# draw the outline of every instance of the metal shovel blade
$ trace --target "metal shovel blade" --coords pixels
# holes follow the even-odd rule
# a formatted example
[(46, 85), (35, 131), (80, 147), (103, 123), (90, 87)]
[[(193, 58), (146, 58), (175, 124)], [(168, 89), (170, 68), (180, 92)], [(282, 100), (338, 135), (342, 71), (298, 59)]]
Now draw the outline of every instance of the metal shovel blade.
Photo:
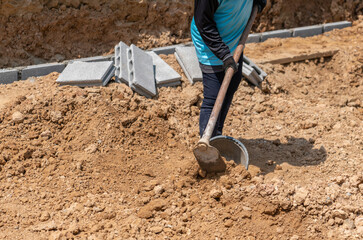
[(198, 143), (196, 147), (195, 147), (193, 151), (195, 158), (196, 158), (201, 169), (209, 173), (214, 172), (224, 172), (226, 168), (226, 165), (224, 161), (221, 157), (219, 151), (214, 147), (206, 144), (202, 144)]
[(210, 145), (214, 147), (218, 150), (220, 155), (224, 157), (228, 161), (229, 161), (233, 160), (236, 164), (240, 164), (244, 166), (247, 170), (248, 168), (249, 162), (249, 158), (247, 150), (245, 146), (238, 140), (228, 136), (217, 136), (210, 139)]

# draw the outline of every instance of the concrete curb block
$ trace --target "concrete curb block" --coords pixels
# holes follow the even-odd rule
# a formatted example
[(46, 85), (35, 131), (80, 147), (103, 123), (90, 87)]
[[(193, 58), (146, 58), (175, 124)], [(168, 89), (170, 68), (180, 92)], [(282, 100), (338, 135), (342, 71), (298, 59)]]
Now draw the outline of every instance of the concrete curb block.
[(89, 57), (85, 58), (75, 59), (68, 61), (68, 65), (70, 63), (77, 62), (75, 61), (80, 62), (78, 61), (85, 62), (98, 62), (107, 61), (111, 61), (112, 55), (107, 55), (109, 56), (101, 56)]
[(259, 86), (262, 81), (264, 81), (264, 80), (267, 75), (267, 73), (265, 72), (257, 65), (247, 57), (244, 54), (243, 59), (243, 69), (242, 67), (243, 76), (252, 84), (256, 86)]
[(348, 21), (343, 21), (339, 22), (329, 23), (323, 24), (323, 31), (324, 33), (327, 32), (331, 31), (335, 29), (342, 29), (347, 27), (351, 27), (352, 25), (352, 23)]
[(267, 73), (262, 70), (262, 69), (246, 56), (244, 54), (243, 59), (244, 63), (245, 63), (252, 67), (260, 77), (262, 79), (264, 79), (267, 75)]
[(172, 84), (173, 86), (182, 84), (181, 83), (181, 76), (170, 66), (154, 52), (152, 50), (151, 52), (147, 52), (153, 59), (153, 63), (155, 67), (155, 76), (156, 84), (158, 87), (165, 86), (169, 86)]
[(151, 56), (134, 45), (131, 45), (127, 52), (127, 56), (129, 72), (129, 86), (136, 92), (146, 97), (151, 98), (157, 95), (157, 90), (155, 82), (155, 77), (154, 73), (153, 60)]
[(38, 77), (47, 75), (53, 72), (57, 72), (60, 73), (65, 69), (66, 65), (65, 63), (52, 63), (48, 64), (43, 64), (30, 66), (23, 69), (22, 68), (21, 75), (21, 79), (24, 80), (28, 79), (30, 77)]
[(275, 31), (265, 32), (261, 34), (261, 42), (263, 42), (270, 38), (287, 38), (292, 37), (293, 32), (291, 31), (293, 30), (277, 30)]
[(91, 86), (106, 86), (110, 80), (114, 76), (115, 70), (112, 61), (96, 62), (81, 62), (75, 61), (77, 62), (70, 63), (64, 70), (60, 75), (56, 81), (58, 83), (61, 85), (69, 85), (82, 87)]
[(261, 42), (261, 38), (262, 34), (260, 33), (255, 33), (253, 34), (249, 34), (248, 39), (247, 37), (246, 43), (256, 43)]
[(196, 52), (194, 47), (177, 47), (176, 50), (175, 55), (178, 62), (182, 68), (187, 77), (189, 81), (193, 84), (198, 81), (202, 81), (202, 74), (201, 70), (199, 66), (199, 62), (197, 57)]
[(314, 25), (312, 26), (296, 28), (293, 29), (293, 37), (309, 37), (322, 34), (323, 32), (323, 25)]
[(259, 86), (260, 82), (262, 82), (255, 70), (252, 67), (245, 63), (243, 63), (242, 74), (247, 80), (247, 81), (255, 86)]
[(127, 53), (128, 45), (121, 41), (118, 45), (115, 46), (115, 56), (114, 54), (115, 61), (115, 65), (116, 69), (115, 74), (117, 83), (118, 82), (122, 82), (128, 85), (129, 85), (129, 76), (127, 58)]
[(18, 81), (19, 77), (19, 71), (15, 69), (5, 70), (7, 69), (1, 69), (0, 72), (0, 84), (7, 84), (14, 83), (12, 82)]

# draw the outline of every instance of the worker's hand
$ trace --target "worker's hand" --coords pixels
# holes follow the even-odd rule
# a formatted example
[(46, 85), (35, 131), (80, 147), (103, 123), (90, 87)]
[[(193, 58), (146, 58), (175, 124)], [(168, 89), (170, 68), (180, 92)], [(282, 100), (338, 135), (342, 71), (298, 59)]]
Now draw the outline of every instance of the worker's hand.
[(267, 2), (265, 1), (267, 0), (254, 0), (254, 4), (258, 6), (258, 12), (261, 13), (265, 7)]
[(234, 73), (236, 73), (238, 69), (238, 67), (236, 63), (233, 58), (234, 57), (230, 55), (226, 57), (223, 61), (223, 66), (225, 71), (227, 71), (227, 70), (230, 66), (234, 71)]

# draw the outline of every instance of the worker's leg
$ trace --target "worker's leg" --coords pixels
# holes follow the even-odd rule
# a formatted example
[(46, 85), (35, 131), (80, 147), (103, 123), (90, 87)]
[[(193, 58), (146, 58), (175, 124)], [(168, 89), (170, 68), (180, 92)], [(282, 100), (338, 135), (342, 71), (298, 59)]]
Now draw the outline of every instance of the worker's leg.
[[(199, 130), (200, 128), (200, 136), (202, 136), (205, 129), (207, 125), (218, 94), (219, 90), (224, 78), (224, 72), (219, 72), (217, 73), (203, 73), (203, 93), (204, 97), (200, 113)], [(221, 135), (222, 133), (223, 125), (231, 103), (233, 98), (233, 95), (237, 89), (241, 80), (242, 74), (242, 56), (239, 62), (239, 68), (237, 73), (233, 77), (226, 95), (225, 100), (222, 106), (221, 112), (216, 124), (216, 126), (213, 132), (212, 136)]]
[[(203, 73), (203, 95), (204, 97), (200, 112), (199, 126), (200, 132), (200, 136), (202, 137), (204, 131), (207, 125), (213, 108), (222, 82), (220, 79), (224, 80), (223, 79), (224, 75), (224, 72), (220, 72), (216, 73)], [(216, 135), (216, 131), (214, 131), (212, 135), (212, 136)]]

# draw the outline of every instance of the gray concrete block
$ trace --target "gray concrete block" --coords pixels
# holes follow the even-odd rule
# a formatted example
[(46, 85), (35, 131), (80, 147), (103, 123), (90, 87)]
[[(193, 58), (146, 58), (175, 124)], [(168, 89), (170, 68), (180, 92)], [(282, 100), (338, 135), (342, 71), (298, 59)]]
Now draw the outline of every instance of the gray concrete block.
[(329, 23), (323, 24), (323, 31), (324, 33), (330, 31), (334, 30), (335, 29), (342, 29), (347, 27), (351, 27), (352, 25), (352, 23), (348, 21), (343, 21), (339, 22)]
[(177, 47), (176, 50), (175, 55), (177, 60), (182, 68), (188, 79), (192, 84), (196, 82), (197, 81), (202, 81), (202, 72), (200, 68), (198, 59), (196, 53), (196, 52), (194, 47)]
[(315, 25), (311, 26), (297, 28), (294, 28), (293, 31), (293, 37), (308, 37), (318, 35), (323, 33), (323, 25)]
[(70, 60), (69, 63), (72, 63), (77, 61), (80, 62), (95, 62), (110, 61), (112, 57), (112, 55), (107, 55), (109, 56), (99, 56), (83, 58)]
[(245, 63), (254, 69), (258, 75), (262, 82), (264, 79), (267, 75), (267, 73), (265, 72), (257, 65), (250, 59), (247, 56), (243, 55), (243, 62)]
[(178, 44), (170, 46), (160, 47), (152, 49), (150, 49), (158, 55), (163, 54), (165, 55), (174, 54), (175, 52), (176, 47), (182, 47), (189, 46), (193, 46), (193, 43), (191, 42), (187, 42), (189, 43)]
[(286, 30), (280, 30), (265, 32), (261, 34), (261, 42), (265, 41), (270, 38), (287, 38), (292, 37), (292, 30), (288, 30), (290, 29)]
[(115, 69), (112, 61), (106, 61), (102, 62), (74, 62), (68, 65), (60, 75), (56, 81), (58, 83), (61, 85), (72, 85), (81, 87), (92, 86), (105, 86), (114, 75)]
[(153, 59), (151, 56), (134, 45), (131, 45), (127, 51), (127, 55), (129, 75), (129, 86), (136, 92), (149, 98), (153, 97), (157, 95), (157, 90), (155, 80), (155, 76), (153, 63)]
[(127, 51), (128, 47), (125, 43), (121, 41), (118, 45), (115, 46), (115, 66), (116, 70), (115, 73), (116, 77), (116, 81), (125, 83), (125, 84), (129, 85), (129, 76), (127, 55)]
[(249, 35), (247, 39), (246, 43), (257, 43), (261, 41), (261, 35), (260, 33), (256, 33), (254, 34), (249, 34)]
[(0, 84), (9, 84), (19, 80), (18, 74), (18, 70), (14, 69), (8, 69), (10, 70), (4, 69), (0, 69)]
[(158, 85), (159, 88), (164, 87), (176, 87), (181, 85), (181, 81), (178, 81), (174, 82), (166, 83)]
[(176, 53), (175, 52), (175, 48), (179, 46), (182, 46), (182, 44), (177, 44), (179, 45), (174, 45), (170, 46), (162, 47), (152, 49), (152, 51), (156, 53), (158, 55), (163, 54), (167, 55)]
[(57, 72), (60, 73), (65, 69), (66, 65), (65, 63), (51, 63), (47, 64), (44, 64), (29, 66), (25, 68), (21, 71), (21, 79), (24, 80), (28, 79), (30, 77), (35, 77), (44, 76), (49, 74), (53, 72)]
[(249, 82), (255, 86), (259, 86), (260, 84), (263, 80), (260, 75), (256, 72), (254, 68), (245, 63), (243, 63), (242, 73), (243, 75), (247, 80)]
[(164, 86), (169, 83), (171, 83), (178, 82), (180, 85), (181, 76), (163, 60), (154, 52), (148, 52), (148, 53), (153, 59), (153, 63), (155, 67), (155, 77), (156, 83), (158, 87), (163, 86)]

